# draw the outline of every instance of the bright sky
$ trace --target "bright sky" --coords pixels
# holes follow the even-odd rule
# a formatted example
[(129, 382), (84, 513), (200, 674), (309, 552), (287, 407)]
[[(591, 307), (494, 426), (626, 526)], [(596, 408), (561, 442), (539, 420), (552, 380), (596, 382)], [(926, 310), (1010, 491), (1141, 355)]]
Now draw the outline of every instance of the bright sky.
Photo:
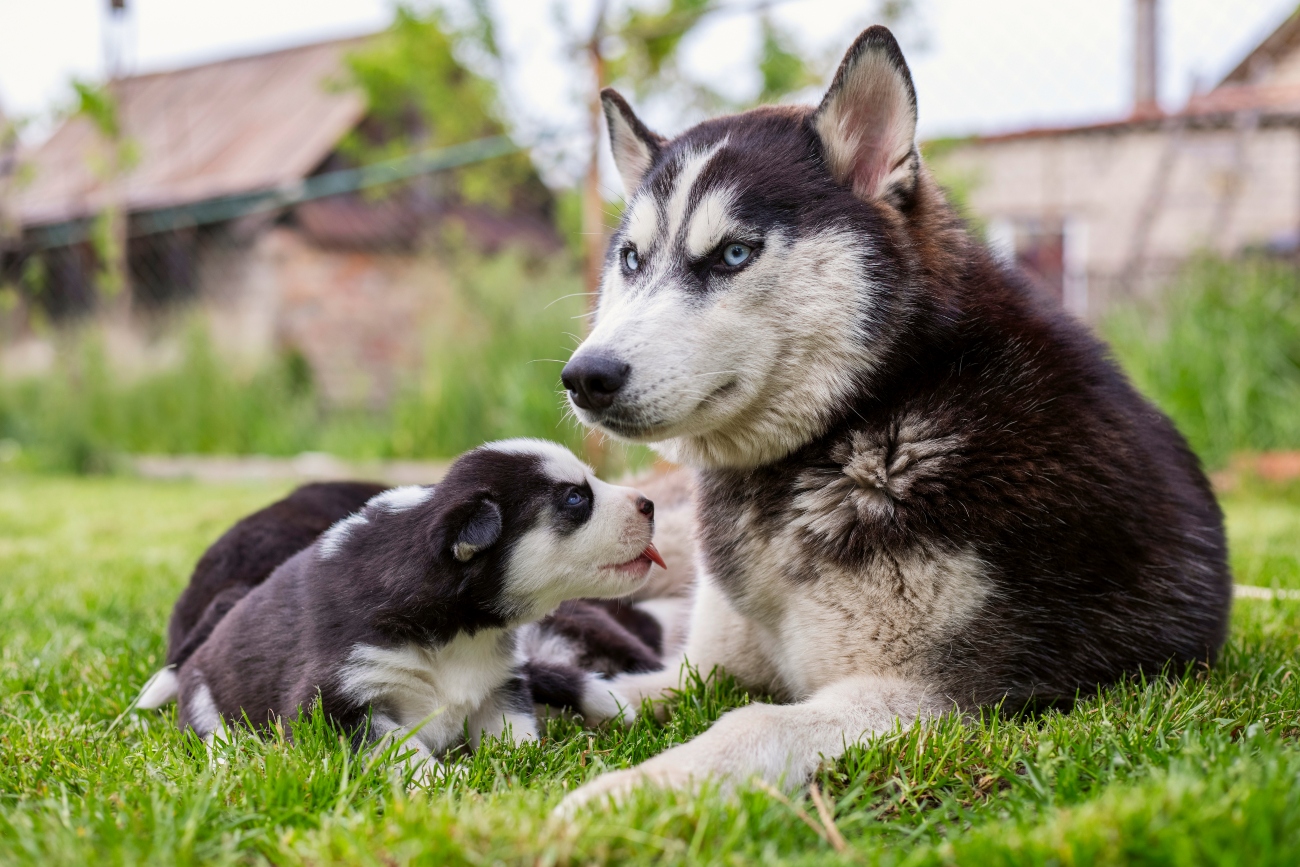
[[(1022, 126), (1110, 117), (1125, 111), (1130, 99), (1132, 0), (914, 0), (920, 13), (900, 35), (916, 78), (923, 136), (1012, 129)], [(142, 72), (380, 29), (391, 17), (392, 0), (129, 0), (133, 19), (126, 37), (128, 70)], [(54, 110), (68, 103), (72, 77), (101, 78), (105, 69), (103, 12), (108, 0), (0, 0), (0, 108), (9, 115), (35, 118), (26, 138), (33, 142), (49, 129)], [(503, 25), (502, 39), (513, 69), (509, 89), (511, 115), (523, 129), (581, 126), (577, 96), (582, 86), (555, 18), (557, 7), (579, 27), (589, 20), (594, 0), (493, 0)], [(1210, 85), (1298, 5), (1294, 0), (1163, 0), (1161, 86), (1166, 105), (1180, 104), (1196, 78)], [(717, 16), (683, 46), (687, 69), (737, 96), (755, 91), (758, 78), (747, 60), (757, 48), (758, 30), (750, 15)], [(859, 30), (870, 22), (873, 3), (836, 0), (784, 0), (773, 14), (793, 27), (805, 49), (823, 59), (828, 71)], [(669, 134), (692, 118), (689, 113), (661, 105), (646, 109), (647, 121)]]

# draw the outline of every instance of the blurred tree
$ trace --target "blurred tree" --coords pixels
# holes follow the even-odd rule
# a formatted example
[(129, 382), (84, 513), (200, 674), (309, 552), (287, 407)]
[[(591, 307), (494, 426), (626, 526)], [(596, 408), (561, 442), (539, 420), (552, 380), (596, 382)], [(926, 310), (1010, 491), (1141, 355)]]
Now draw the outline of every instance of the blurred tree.
[[(350, 83), (361, 88), (370, 106), (366, 120), (341, 143), (340, 152), (362, 164), (434, 148), (505, 134), (497, 83), (468, 69), (456, 58), (456, 49), (467, 42), (489, 58), (499, 58), (493, 21), (482, 0), (476, 0), (470, 26), (454, 29), (440, 8), (421, 11), (407, 5), (398, 5), (392, 26), (377, 39), (347, 58)], [(528, 204), (535, 205), (548, 196), (526, 154), (520, 153), (464, 166), (442, 179), (439, 193), (502, 209)]]
[(789, 94), (819, 83), (823, 77), (806, 56), (801, 55), (788, 34), (775, 23), (770, 16), (765, 14), (761, 19), (762, 42), (758, 62), (762, 83), (757, 102), (764, 103), (776, 101)]
[(125, 133), (120, 121), (117, 101), (112, 92), (113, 81), (101, 86), (74, 79), (72, 85), (78, 101), (72, 115), (84, 118), (92, 125), (104, 147), (92, 160), (92, 168), (108, 191), (102, 208), (91, 223), (90, 240), (99, 268), (96, 278), (97, 289), (105, 298), (116, 301), (117, 314), (124, 316), (129, 314), (131, 299), (129, 289), (129, 272), (126, 256), (128, 221), (124, 206), (120, 200), (120, 182), (139, 162), (139, 146)]

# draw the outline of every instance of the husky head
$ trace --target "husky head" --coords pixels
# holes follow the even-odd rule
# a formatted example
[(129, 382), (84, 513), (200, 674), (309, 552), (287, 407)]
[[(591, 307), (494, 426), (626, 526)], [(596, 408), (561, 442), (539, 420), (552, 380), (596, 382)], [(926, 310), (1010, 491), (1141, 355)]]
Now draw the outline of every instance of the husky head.
[(908, 67), (891, 33), (873, 26), (855, 40), (818, 108), (766, 107), (700, 124), (671, 141), (649, 131), (614, 90), (602, 94), (616, 163), (628, 194), (628, 205), (609, 249), (592, 331), (564, 368), (563, 381), (580, 420), (624, 440), (654, 443), (668, 458), (697, 466), (753, 467), (779, 458), (821, 434), (853, 395), (870, 388), (873, 377), (887, 358), (913, 305), (910, 224), (934, 194), (915, 145), (916, 99)]

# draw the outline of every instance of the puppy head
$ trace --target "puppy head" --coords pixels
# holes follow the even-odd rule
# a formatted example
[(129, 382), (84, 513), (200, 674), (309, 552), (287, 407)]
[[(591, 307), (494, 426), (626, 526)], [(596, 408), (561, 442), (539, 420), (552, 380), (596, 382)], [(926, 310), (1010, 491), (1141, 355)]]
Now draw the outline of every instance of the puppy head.
[(613, 152), (629, 198), (622, 222), (611, 240), (593, 330), (568, 363), (562, 377), (579, 419), (624, 440), (653, 443), (671, 459), (700, 466), (753, 466), (779, 458), (819, 435), (880, 364), (902, 323), (908, 289), (900, 261), (898, 228), (915, 209), (921, 167), (915, 143), (916, 105), (910, 74), (894, 39), (885, 28), (873, 27), (855, 41), (819, 108), (767, 107), (701, 124), (670, 141), (647, 130), (620, 96), (608, 90), (604, 96)]
[(635, 490), (602, 482), (566, 448), (544, 441), (519, 439), (488, 444), (461, 456), (438, 486), (436, 498), (444, 510), (438, 518), (434, 538), (440, 566), (460, 575), (462, 590), (510, 622), (532, 620), (551, 611), (564, 600), (577, 597), (616, 597), (632, 592), (644, 582), (657, 554), (653, 548), (653, 504)]
[(636, 490), (603, 483), (567, 449), (547, 441), (518, 439), (487, 444), (460, 457), (436, 487), (411, 486), (389, 490), (371, 499), (362, 510), (332, 526), (317, 543), (317, 563), (338, 572), (377, 627), (393, 633), (447, 639), (460, 632), (529, 621), (547, 614), (567, 598), (624, 596), (644, 584), (652, 562), (663, 564), (653, 546), (653, 504)]

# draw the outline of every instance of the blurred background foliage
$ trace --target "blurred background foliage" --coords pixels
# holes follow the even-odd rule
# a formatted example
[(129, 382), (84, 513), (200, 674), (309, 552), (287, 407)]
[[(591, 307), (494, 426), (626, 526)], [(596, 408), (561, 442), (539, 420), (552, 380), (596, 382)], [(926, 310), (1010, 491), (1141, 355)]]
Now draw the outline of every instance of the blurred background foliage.
[[(103, 320), (92, 319), (54, 328), (33, 313), (32, 328), (55, 335), (58, 359), (50, 373), (24, 377), (0, 374), (0, 465), (75, 472), (111, 472), (129, 454), (292, 454), (323, 450), (350, 459), (446, 458), (489, 439), (513, 436), (546, 437), (583, 449), (583, 433), (566, 415), (558, 371), (584, 330), (592, 286), (582, 260), (603, 257), (603, 236), (621, 206), (598, 195), (594, 227), (588, 189), (546, 191), (526, 151), (386, 187), (504, 210), (542, 201), (566, 247), (549, 253), (519, 250), (483, 252), (445, 235), (434, 252), (449, 270), (452, 292), (434, 327), (423, 337), (424, 357), (382, 409), (331, 406), (303, 355), (290, 348), (252, 371), (222, 359), (196, 311), (172, 313), (169, 327), (184, 332), (177, 363), (164, 369), (124, 374), (112, 360)], [(1300, 448), (1300, 282), (1294, 262), (1249, 257), (1193, 260), (1159, 296), (1119, 308), (1098, 324), (1118, 360), (1144, 392), (1170, 415), (1210, 467), (1223, 466), (1234, 452)], [(836, 57), (811, 57), (762, 5), (697, 0), (602, 4), (590, 33), (565, 22), (575, 64), (591, 64), (598, 83), (624, 87), (641, 100), (668, 99), (718, 112), (812, 94), (833, 70)], [(370, 107), (365, 121), (343, 138), (338, 153), (349, 165), (360, 165), (507, 133), (500, 76), (511, 61), (499, 49), (493, 16), (485, 0), (467, 0), (452, 17), (439, 5), (398, 5), (389, 31), (347, 56), (344, 85), (359, 86)], [(762, 35), (753, 62), (760, 84), (752, 99), (735, 100), (688, 76), (678, 61), (685, 40), (704, 23), (739, 14), (757, 16)], [(138, 158), (107, 90), (78, 82), (75, 112), (88, 118), (111, 145), (104, 172), (120, 173)], [(944, 156), (963, 139), (926, 141), (923, 150), (976, 232), (984, 231), (965, 203), (979, 178), (944, 169)], [(122, 226), (110, 206), (95, 225), (102, 261), (120, 259)], [(897, 26), (915, 15), (911, 1), (870, 3), (870, 17)], [(615, 453), (605, 469), (646, 461), (645, 452)], [(0, 313), (18, 297), (13, 289), (0, 288)], [(114, 276), (100, 278), (109, 298)]]
[[(469, 46), (489, 73), (499, 58), (491, 18), (484, 7), (475, 3), (472, 22), (460, 27), (453, 26), (440, 8), (418, 9), (405, 5), (396, 6), (393, 24), (381, 37), (347, 57), (348, 85), (359, 87), (370, 107), (366, 122), (348, 134), (340, 145), (341, 152), (361, 165), (507, 133), (502, 117), (498, 85), (487, 75), (473, 71), (457, 58), (457, 50)], [(464, 200), (503, 209), (520, 204), (520, 198), (536, 200), (545, 194), (527, 153), (523, 151), (471, 164), (432, 178), (419, 178), (415, 184), (432, 180)]]
[(1169, 414), (1208, 466), (1221, 467), (1233, 453), (1295, 448), (1300, 445), (1300, 276), (1292, 263), (1253, 257), (1235, 262), (1206, 258), (1191, 263), (1162, 294), (1158, 303), (1136, 304), (1119, 309), (1102, 324), (1102, 334), (1110, 341), (1116, 358), (1137, 386)]
[(127, 454), (260, 454), (286, 456), (320, 450), (351, 459), (447, 458), (491, 439), (528, 435), (559, 440), (580, 451), (584, 438), (575, 421), (567, 419), (558, 381), (562, 361), (576, 342), (586, 304), (576, 272), (567, 261), (541, 262), (517, 252), (498, 256), (452, 255), (452, 294), (446, 314), (426, 337), (428, 349), (423, 368), (403, 384), (389, 406), (382, 410), (327, 409), (301, 356), (289, 353), (258, 369), (242, 372), (215, 352), (203, 322), (194, 319), (186, 326), (179, 364), (129, 379), (115, 374), (106, 356), (104, 333), (94, 323), (62, 336), (57, 369), (51, 375), (0, 382), (0, 441), (7, 442), (0, 459), (30, 469), (82, 472), (112, 471)]

